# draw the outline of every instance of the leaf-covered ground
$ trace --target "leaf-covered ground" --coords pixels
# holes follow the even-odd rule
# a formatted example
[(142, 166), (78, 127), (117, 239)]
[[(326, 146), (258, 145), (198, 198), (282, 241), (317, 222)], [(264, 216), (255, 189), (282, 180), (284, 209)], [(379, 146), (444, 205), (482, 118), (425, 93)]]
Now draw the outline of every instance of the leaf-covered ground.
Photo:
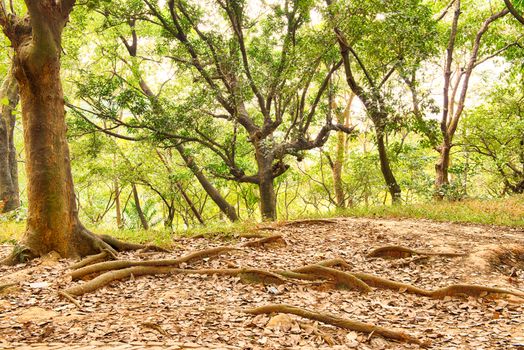
[[(23, 343), (61, 342), (75, 344), (93, 342), (179, 342), (236, 346), (240, 348), (307, 348), (412, 349), (417, 346), (389, 341), (375, 336), (340, 329), (292, 316), (251, 316), (242, 311), (247, 308), (273, 303), (284, 303), (384, 326), (401, 329), (423, 340), (430, 340), (434, 349), (503, 349), (524, 346), (524, 305), (514, 298), (504, 299), (447, 297), (439, 300), (408, 294), (403, 291), (375, 290), (367, 294), (293, 283), (274, 286), (241, 283), (238, 277), (193, 275), (180, 275), (139, 277), (116, 283), (77, 298), (81, 309), (56, 293), (76, 284), (67, 274), (71, 261), (54, 261), (52, 257), (16, 267), (0, 267), (0, 285), (13, 280), (17, 285), (0, 292), (0, 348), (12, 342)], [(524, 255), (506, 254), (499, 258), (497, 269), (490, 265), (493, 248), (524, 245), (524, 230), (510, 228), (440, 223), (421, 220), (380, 220), (341, 218), (332, 223), (308, 223), (274, 226), (270, 233), (281, 233), (287, 242), (287, 246), (254, 247), (190, 264), (192, 268), (230, 268), (235, 266), (274, 269), (290, 269), (338, 256), (353, 265), (352, 271), (366, 272), (426, 288), (433, 289), (455, 283), (472, 283), (524, 291)], [(470, 253), (468, 257), (448, 257), (432, 256), (426, 259), (408, 258), (393, 260), (365, 257), (371, 249), (391, 244), (427, 251), (463, 252)], [(183, 238), (175, 241), (173, 253), (128, 253), (127, 259), (173, 258), (190, 251), (228, 244), (219, 240)], [(4, 245), (1, 252), (6, 254), (11, 247)]]

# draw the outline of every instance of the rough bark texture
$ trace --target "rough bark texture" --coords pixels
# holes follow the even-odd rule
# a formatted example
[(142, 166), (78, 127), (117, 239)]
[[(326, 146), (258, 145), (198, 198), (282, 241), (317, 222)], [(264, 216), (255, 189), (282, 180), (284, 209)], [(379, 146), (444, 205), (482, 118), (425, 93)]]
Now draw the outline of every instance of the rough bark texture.
[(198, 165), (194, 161), (192, 157), (187, 154), (188, 153), (185, 149), (181, 144), (177, 144), (176, 148), (179, 153), (186, 164), (193, 174), (197, 179), (203, 188), (213, 201), (219, 208), (228, 218), (231, 222), (235, 222), (239, 219), (234, 207), (225, 200), (225, 199), (216, 188), (202, 172)]
[(276, 196), (274, 188), (274, 179), (272, 167), (273, 165), (273, 158), (271, 153), (264, 144), (263, 141), (257, 141), (255, 147), (256, 157), (258, 168), (258, 177), (259, 183), (258, 183), (260, 199), (260, 210), (263, 221), (273, 221), (277, 219), (276, 200)]
[[(337, 131), (337, 139), (335, 159), (332, 167), (334, 187), (335, 197), (337, 207), (342, 208), (346, 207), (345, 199), (345, 195), (342, 180), (343, 164), (344, 166), (346, 151), (346, 145), (347, 135), (341, 131)], [(350, 117), (352, 102), (355, 96), (352, 92), (349, 97), (343, 113), (337, 113), (337, 122), (346, 126), (349, 127), (350, 123)]]
[(384, 136), (384, 132), (383, 128), (379, 126), (375, 122), (376, 138), (377, 146), (379, 155), (381, 170), (387, 186), (389, 192), (392, 198), (393, 203), (399, 202), (401, 198), (401, 189), (392, 171), (385, 143)]
[[(0, 3), (0, 24), (4, 32), (9, 38), (15, 50), (14, 63), (14, 75), (18, 83), (21, 103), (26, 160), (28, 208), (27, 228), (21, 242), (29, 256), (40, 256), (54, 250), (64, 257), (76, 257), (98, 253), (103, 249), (114, 250), (95, 235), (86, 230), (79, 221), (74, 192), (66, 134), (64, 100), (60, 75), (61, 35), (74, 4), (71, 0), (56, 2), (48, 0), (40, 1), (26, 1), (28, 15), (23, 19), (13, 14), (6, 15), (6, 9)], [(16, 260), (14, 255), (11, 260)]]
[(16, 80), (10, 69), (0, 89), (0, 213), (5, 213), (20, 207), (18, 179), (18, 171), (15, 147), (13, 137), (16, 118), (13, 112), (19, 100), (18, 87)]

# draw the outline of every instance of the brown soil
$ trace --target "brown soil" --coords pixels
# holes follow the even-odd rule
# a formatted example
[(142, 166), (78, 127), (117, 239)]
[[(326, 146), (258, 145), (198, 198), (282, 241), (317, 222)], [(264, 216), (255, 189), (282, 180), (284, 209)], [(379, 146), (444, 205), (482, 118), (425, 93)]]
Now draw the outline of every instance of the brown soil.
[[(77, 298), (80, 309), (57, 292), (85, 282), (71, 280), (68, 268), (73, 261), (47, 259), (13, 267), (0, 267), (0, 284), (17, 283), (0, 291), (0, 348), (9, 342), (34, 343), (145, 342), (179, 342), (229, 345), (244, 348), (269, 349), (287, 347), (306, 348), (413, 349), (417, 345), (395, 342), (372, 335), (350, 331), (292, 315), (289, 327), (273, 327), (268, 323), (272, 316), (263, 314), (256, 316), (245, 313), (246, 309), (272, 304), (286, 304), (343, 318), (401, 330), (421, 340), (430, 341), (434, 349), (505, 349), (524, 344), (524, 305), (514, 298), (499, 299), (446, 297), (441, 300), (410, 294), (405, 291), (375, 289), (365, 294), (351, 290), (340, 290), (304, 283), (286, 283), (278, 285), (244, 284), (238, 276), (183, 274), (129, 278)], [(524, 231), (510, 228), (440, 223), (422, 220), (381, 220), (341, 218), (330, 224), (307, 222), (290, 225), (275, 225), (272, 234), (281, 234), (288, 244), (250, 247), (180, 267), (195, 269), (225, 269), (233, 266), (272, 270), (290, 270), (332, 258), (342, 258), (352, 265), (345, 270), (368, 273), (431, 290), (454, 284), (475, 284), (524, 291), (524, 271), (518, 247), (524, 244)], [(410, 257), (394, 260), (366, 257), (373, 249), (389, 245), (402, 246), (418, 251), (471, 253), (464, 257), (430, 256), (421, 260)], [(182, 239), (172, 253), (161, 252), (148, 254), (147, 259), (174, 259), (188, 252), (224, 245), (221, 241)], [(119, 260), (139, 259), (140, 252), (120, 254)], [(12, 248), (5, 246), (1, 252), (7, 254)], [(504, 268), (497, 268), (496, 261), (504, 263)], [(497, 250), (497, 246), (516, 248)]]

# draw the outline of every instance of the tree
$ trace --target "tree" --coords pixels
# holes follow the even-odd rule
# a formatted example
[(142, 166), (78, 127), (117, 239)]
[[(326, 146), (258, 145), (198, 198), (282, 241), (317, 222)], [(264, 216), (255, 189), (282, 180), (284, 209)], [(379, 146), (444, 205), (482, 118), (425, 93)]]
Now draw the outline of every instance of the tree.
[[(136, 14), (124, 11), (124, 15), (119, 9), (115, 10), (114, 4), (97, 9), (103, 13), (106, 20), (111, 22), (115, 27), (123, 22), (130, 32), (130, 38), (126, 38), (124, 34), (118, 33), (118, 40), (122, 42), (129, 56), (129, 60), (116, 54), (113, 58), (117, 58), (125, 63), (124, 67), (130, 72), (136, 83), (125, 80), (125, 89), (136, 89), (144, 95), (150, 105), (150, 112), (156, 115), (156, 119), (166, 118), (169, 113), (167, 104), (163, 103), (160, 92), (154, 93), (148, 83), (144, 73), (137, 59), (139, 38), (136, 27)], [(163, 130), (159, 130), (148, 125), (142, 128), (144, 134), (141, 138), (125, 137), (115, 132), (109, 132), (107, 128), (98, 126), (85, 114), (90, 114), (112, 124), (117, 128), (126, 124), (121, 118), (113, 117), (102, 108), (99, 103), (93, 103), (109, 96), (93, 96), (93, 89), (86, 88), (85, 84), (77, 84), (84, 87), (83, 91), (88, 91), (88, 96), (80, 92), (78, 96), (82, 102), (87, 103), (90, 108), (89, 113), (70, 104), (74, 113), (87, 121), (100, 132), (104, 132), (111, 136), (128, 140), (142, 141), (147, 138), (158, 144), (164, 141), (172, 139), (173, 130), (168, 130), (168, 134)], [(239, 219), (234, 207), (226, 200), (196, 162), (189, 149), (177, 138), (169, 144), (175, 148), (186, 165), (191, 171), (204, 190), (229, 220), (233, 222)], [(133, 127), (136, 129), (141, 126), (134, 123)]]
[[(64, 257), (75, 257), (88, 255), (104, 249), (114, 251), (112, 247), (97, 236), (86, 229), (79, 220), (72, 180), (69, 151), (66, 136), (64, 100), (60, 75), (60, 65), (62, 34), (74, 5), (74, 0), (67, 0), (59, 2), (47, 0), (26, 0), (25, 4), (27, 8), (27, 17), (19, 17), (11, 6), (10, 12), (0, 1), (0, 26), (14, 48), (14, 74), (18, 83), (20, 93), (26, 160), (28, 208), (27, 227), (22, 241), (24, 256), (39, 256), (55, 251)], [(13, 262), (21, 257), (20, 250), (4, 262)]]
[(13, 69), (11, 66), (0, 88), (0, 213), (5, 213), (14, 210), (20, 206), (18, 178), (18, 172), (17, 157), (14, 142), (14, 130), (16, 119), (15, 110), (19, 99), (17, 83), (13, 73)]
[(522, 101), (524, 94), (522, 87), (522, 74), (516, 74), (517, 82), (513, 79), (505, 81), (488, 95), (484, 104), (475, 109), (465, 117), (463, 125), (464, 135), (459, 142), (464, 144), (468, 151), (481, 156), (478, 164), (497, 179), (497, 184), (503, 183), (501, 194), (515, 194), (524, 193), (524, 112), (522, 108)]
[[(326, 142), (331, 131), (336, 129), (351, 133), (351, 129), (332, 122), (331, 116), (321, 118), (326, 121), (319, 126), (320, 106), (331, 76), (341, 65), (322, 44), (322, 38), (307, 27), (312, 4), (308, 1), (290, 1), (272, 6), (261, 3), (272, 14), (259, 22), (249, 17), (245, 1), (217, 1), (205, 6), (172, 0), (167, 2), (168, 16), (155, 2), (146, 1), (155, 23), (159, 23), (165, 36), (176, 41), (178, 45), (172, 47), (168, 56), (179, 66), (187, 70), (189, 74), (197, 74), (196, 85), (198, 89), (207, 93), (208, 110), (206, 114), (215, 125), (225, 124), (234, 135), (245, 133), (252, 150), (257, 172), (249, 176), (237, 161), (234, 143), (220, 144), (201, 130), (195, 130), (196, 135), (177, 135), (183, 140), (200, 143), (214, 152), (220, 157), (230, 174), (223, 177), (237, 182), (255, 184), (259, 189), (261, 215), (263, 219), (272, 220), (277, 218), (274, 179), (284, 173), (289, 167), (285, 160), (287, 154), (302, 159), (301, 152), (322, 146)], [(204, 13), (218, 12), (225, 19), (216, 23), (206, 22)], [(201, 106), (192, 110), (192, 114), (202, 114)], [(314, 137), (309, 136), (315, 126), (319, 128)], [(195, 116), (194, 120), (202, 120), (202, 116)], [(228, 30), (222, 30), (220, 25), (225, 25)]]
[[(509, 13), (509, 9), (504, 9), (491, 14), (485, 19), (473, 37), (472, 44), (465, 67), (459, 66), (452, 82), (452, 66), (457, 54), (456, 45), (457, 35), (464, 35), (459, 33), (459, 19), (463, 10), (460, 0), (455, 0), (452, 22), (449, 33), (449, 37), (446, 52), (444, 70), (444, 81), (443, 92), (442, 113), (440, 125), (440, 129), (442, 137), (442, 142), (437, 148), (439, 155), (439, 161), (435, 164), (436, 176), (435, 182), (436, 192), (436, 197), (441, 200), (444, 196), (445, 188), (449, 183), (449, 177), (448, 173), (450, 162), (451, 149), (453, 146), (453, 139), (465, 107), (466, 98), (468, 92), (470, 79), (475, 68), (480, 64), (493, 56), (493, 54), (485, 58), (480, 58), (481, 47), (482, 39), (492, 24)], [(458, 100), (455, 99), (457, 94), (459, 95)], [(499, 49), (495, 54), (501, 53)]]
[(374, 126), (381, 170), (393, 202), (398, 202), (401, 198), (401, 189), (392, 169), (386, 142), (387, 128), (392, 112), (388, 99), (387, 84), (398, 70), (417, 64), (433, 50), (431, 38), (436, 33), (429, 9), (418, 0), (388, 1), (338, 1), (326, 0), (329, 24), (334, 32), (336, 41), (339, 47), (348, 86), (363, 104)]

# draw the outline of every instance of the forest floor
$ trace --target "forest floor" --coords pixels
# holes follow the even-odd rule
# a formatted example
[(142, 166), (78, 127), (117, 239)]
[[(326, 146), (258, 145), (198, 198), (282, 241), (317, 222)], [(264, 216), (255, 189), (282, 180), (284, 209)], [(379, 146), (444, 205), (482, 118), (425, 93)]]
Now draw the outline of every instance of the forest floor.
[[(139, 277), (116, 282), (90, 293), (77, 297), (79, 308), (56, 292), (84, 282), (72, 282), (68, 272), (71, 261), (54, 259), (50, 257), (14, 267), (0, 267), (0, 285), (11, 281), (17, 284), (0, 292), (0, 348), (8, 348), (16, 344), (64, 344), (107, 344), (113, 342), (182, 348), (196, 347), (254, 349), (299, 348), (414, 349), (416, 345), (394, 342), (377, 336), (342, 329), (294, 316), (251, 315), (244, 313), (244, 309), (270, 304), (283, 303), (383, 326), (399, 329), (430, 343), (433, 349), (510, 349), (524, 347), (524, 305), (515, 298), (498, 299), (467, 297), (448, 297), (437, 299), (410, 294), (403, 290), (375, 289), (369, 293), (331, 289), (321, 285), (287, 283), (276, 286), (243, 283), (238, 277), (177, 274)], [(287, 244), (251, 247), (192, 263), (191, 268), (230, 268), (234, 266), (273, 269), (290, 269), (332, 258), (342, 258), (351, 265), (351, 271), (365, 272), (430, 289), (457, 283), (468, 283), (524, 291), (524, 255), (511, 255), (508, 248), (524, 244), (524, 228), (440, 223), (424, 220), (404, 220), (349, 218), (338, 218), (327, 221), (306, 221), (289, 224), (276, 224), (265, 229), (270, 234), (282, 234)], [(235, 243), (218, 239), (196, 238), (179, 238), (174, 241), (173, 253), (124, 253), (121, 258), (138, 259), (174, 258), (191, 251)], [(466, 257), (422, 256), (388, 260), (366, 256), (372, 249), (387, 245), (399, 245), (422, 251), (470, 253)], [(7, 254), (13, 247), (6, 245), (0, 247), (0, 254)], [(492, 252), (502, 250), (506, 253), (496, 257)], [(242, 243), (251, 239), (239, 238)]]

